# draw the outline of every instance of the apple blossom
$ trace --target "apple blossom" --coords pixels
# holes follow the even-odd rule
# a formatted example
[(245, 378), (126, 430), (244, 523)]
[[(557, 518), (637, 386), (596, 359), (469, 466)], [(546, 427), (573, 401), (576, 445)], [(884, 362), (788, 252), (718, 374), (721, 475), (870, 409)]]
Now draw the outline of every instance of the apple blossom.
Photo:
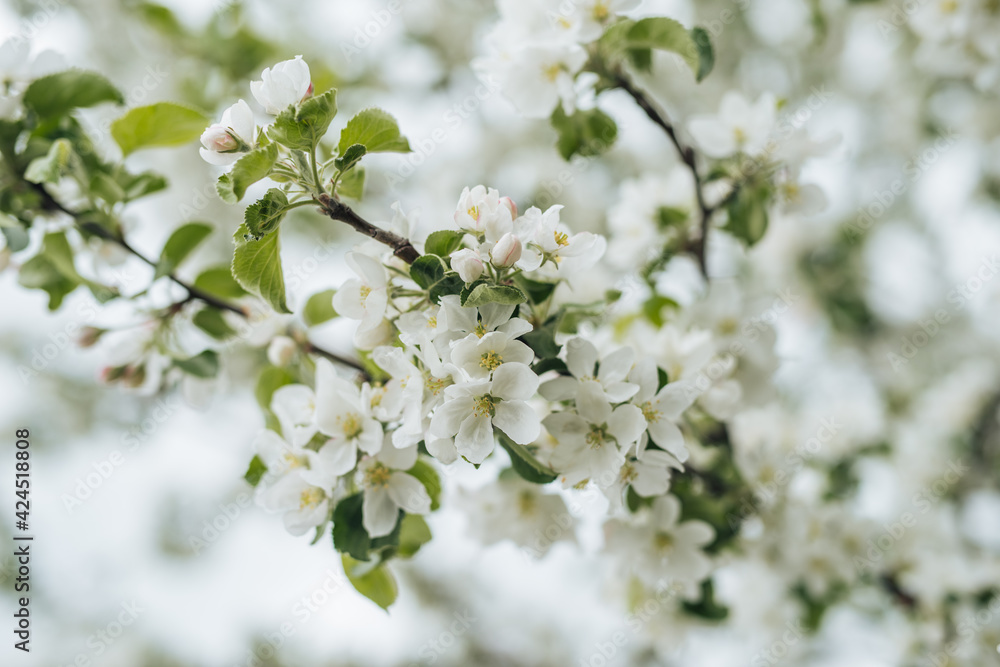
[(297, 56), (293, 59), (284, 61), (263, 70), (260, 81), (253, 81), (249, 84), (254, 97), (269, 114), (278, 115), (290, 106), (299, 104), (310, 92), (312, 88), (310, 69), (301, 56)]

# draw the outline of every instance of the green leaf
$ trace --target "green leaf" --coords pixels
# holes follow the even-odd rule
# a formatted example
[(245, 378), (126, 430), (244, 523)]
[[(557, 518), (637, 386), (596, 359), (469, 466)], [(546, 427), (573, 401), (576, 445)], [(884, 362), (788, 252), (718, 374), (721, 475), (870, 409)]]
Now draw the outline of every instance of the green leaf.
[(530, 279), (521, 274), (517, 274), (514, 278), (515, 283), (526, 295), (531, 303), (536, 304), (540, 304), (546, 302), (551, 296), (558, 285), (558, 283), (543, 282)]
[(708, 32), (703, 27), (694, 27), (691, 31), (691, 36), (697, 49), (699, 63), (696, 72), (696, 79), (699, 83), (712, 71), (715, 61), (714, 49)]
[(194, 222), (186, 224), (174, 231), (168, 239), (161, 252), (156, 268), (154, 279), (173, 273), (181, 263), (203, 240), (209, 236), (213, 229), (210, 224)]
[(551, 370), (553, 370), (563, 375), (569, 375), (569, 372), (565, 362), (561, 359), (551, 357), (547, 358), (541, 359), (532, 366), (532, 370), (538, 375), (540, 375)]
[(267, 133), (271, 140), (293, 149), (310, 152), (315, 148), (328, 130), (330, 124), (337, 112), (336, 89), (331, 89), (321, 95), (311, 97), (297, 107), (291, 106), (278, 115)]
[(415, 464), (407, 473), (415, 477), (423, 484), (431, 499), (431, 510), (437, 510), (440, 505), (440, 498), (442, 487), (439, 475), (433, 465), (422, 459), (418, 459)]
[(235, 204), (243, 197), (248, 187), (269, 175), (278, 155), (277, 145), (269, 144), (268, 146), (257, 148), (243, 155), (234, 165), (232, 170), (219, 178), (216, 189), (220, 197), (227, 203)]
[(364, 145), (368, 153), (377, 152), (410, 152), (410, 147), (406, 138), (401, 136), (397, 121), (389, 113), (377, 108), (369, 108), (361, 111), (352, 118), (341, 132), (338, 148), (338, 153), (343, 156), (354, 143)]
[(214, 378), (218, 373), (220, 365), (218, 355), (215, 351), (210, 350), (206, 350), (196, 355), (187, 359), (175, 359), (174, 364), (183, 371), (193, 376), (201, 378)]
[(729, 219), (723, 229), (751, 246), (758, 242), (765, 234), (768, 224), (768, 212), (767, 208), (770, 192), (767, 187), (748, 188), (744, 187), (738, 189), (726, 204)]
[(342, 176), (337, 186), (337, 194), (344, 197), (359, 200), (363, 197), (365, 182), (365, 169), (359, 166), (352, 169)]
[(23, 99), (25, 105), (31, 109), (40, 117), (46, 119), (64, 115), (75, 108), (91, 107), (104, 102), (112, 102), (120, 105), (125, 103), (124, 97), (106, 78), (99, 74), (77, 69), (73, 69), (42, 77), (31, 83), (25, 91)]
[(252, 459), (246, 472), (244, 478), (251, 486), (256, 487), (268, 469), (259, 456), (255, 455)]
[(642, 313), (652, 324), (658, 328), (663, 326), (665, 321), (663, 315), (664, 308), (679, 309), (679, 304), (674, 300), (668, 297), (657, 294), (653, 294), (642, 304)]
[(344, 154), (334, 160), (334, 164), (337, 169), (342, 172), (346, 172), (355, 166), (360, 159), (367, 153), (366, 147), (361, 144), (354, 144), (349, 146)]
[(443, 296), (461, 294), (466, 285), (457, 272), (450, 271), (444, 275), (442, 279), (432, 286), (429, 290), (429, 298), (432, 303), (437, 304)]
[(556, 344), (555, 337), (561, 317), (557, 315), (548, 319), (544, 324), (521, 336), (521, 338), (535, 353), (541, 359), (556, 358), (561, 348)]
[(75, 156), (72, 145), (68, 139), (60, 138), (54, 142), (45, 156), (36, 158), (29, 163), (24, 174), (24, 179), (29, 182), (38, 184), (47, 183), (58, 183), (61, 178), (69, 173), (71, 161)]
[(617, 136), (617, 125), (609, 116), (597, 108), (576, 111), (572, 116), (567, 116), (561, 105), (556, 108), (551, 117), (551, 123), (558, 133), (557, 148), (561, 156), (567, 161), (576, 154), (585, 157), (591, 157), (599, 155), (608, 149), (614, 142)]
[(465, 236), (465, 232), (448, 230), (441, 230), (430, 233), (425, 243), (425, 253), (430, 254), (437, 255), (443, 258), (447, 257), (453, 252), (459, 249)]
[(197, 312), (192, 319), (193, 324), (206, 333), (217, 340), (225, 340), (233, 336), (237, 333), (226, 321), (222, 313), (219, 309), (211, 307), (205, 307)]
[(625, 35), (625, 42), (628, 48), (649, 48), (677, 53), (686, 63), (697, 76), (701, 66), (699, 49), (691, 33), (678, 22), (672, 19), (664, 17), (649, 17), (637, 21), (630, 27)]
[(525, 446), (517, 444), (501, 432), (500, 437), (500, 443), (509, 455), (514, 469), (524, 480), (538, 484), (546, 484), (555, 480), (557, 476), (556, 472), (540, 463)]
[(374, 602), (385, 611), (394, 603), (398, 595), (398, 586), (394, 577), (384, 563), (372, 568), (367, 567), (344, 553), (342, 560), (345, 574), (355, 589), (364, 596)]
[(527, 300), (525, 294), (515, 287), (501, 285), (481, 284), (473, 289), (461, 305), (467, 307), (480, 306), (489, 303), (497, 303), (511, 305), (523, 303)]
[(448, 269), (447, 266), (441, 257), (431, 254), (425, 254), (416, 259), (410, 267), (410, 277), (423, 289), (428, 289), (443, 278)]
[(349, 555), (356, 560), (368, 561), (372, 552), (392, 551), (398, 546), (400, 538), (401, 522), (398, 521), (392, 533), (382, 537), (371, 539), (363, 526), (363, 492), (359, 492), (340, 501), (335, 508), (333, 515), (333, 539), (336, 550)]
[(729, 612), (728, 608), (717, 603), (714, 598), (714, 589), (712, 579), (707, 579), (701, 583), (701, 597), (696, 602), (682, 601), (682, 607), (686, 613), (711, 621), (720, 621), (726, 618)]
[(274, 392), (279, 388), (286, 385), (295, 383), (295, 377), (289, 373), (286, 369), (274, 366), (268, 366), (263, 370), (258, 378), (254, 391), (255, 397), (260, 407), (264, 410), (269, 410)]
[(246, 209), (244, 219), (245, 225), (253, 236), (259, 238), (277, 229), (287, 210), (288, 202), (286, 194), (281, 189), (271, 188), (262, 198)]
[(307, 301), (302, 311), (302, 316), (303, 320), (308, 327), (319, 325), (337, 317), (337, 314), (332, 303), (336, 290), (330, 289), (313, 294)]
[(227, 265), (207, 269), (197, 276), (194, 282), (194, 286), (215, 296), (225, 299), (235, 299), (246, 296), (246, 292), (233, 277), (231, 267)]
[(432, 539), (432, 534), (429, 527), (421, 515), (408, 514), (403, 517), (401, 522), (400, 537), (400, 543), (398, 549), (398, 556), (404, 558), (411, 558), (421, 547)]
[(278, 313), (289, 313), (285, 299), (285, 286), (280, 257), (280, 248), (279, 233), (269, 234), (259, 239), (254, 239), (245, 224), (239, 227), (234, 236), (236, 246), (232, 266), (232, 274), (243, 288), (265, 300)]
[(111, 124), (111, 134), (126, 156), (138, 149), (145, 148), (174, 146), (196, 141), (211, 121), (207, 116), (194, 108), (170, 102), (161, 102), (150, 105), (133, 108)]
[(27, 288), (43, 289), (49, 296), (48, 309), (53, 310), (58, 309), (64, 298), (81, 284), (82, 280), (74, 268), (72, 251), (63, 232), (45, 234), (41, 251), (23, 265), (18, 275), (18, 283)]

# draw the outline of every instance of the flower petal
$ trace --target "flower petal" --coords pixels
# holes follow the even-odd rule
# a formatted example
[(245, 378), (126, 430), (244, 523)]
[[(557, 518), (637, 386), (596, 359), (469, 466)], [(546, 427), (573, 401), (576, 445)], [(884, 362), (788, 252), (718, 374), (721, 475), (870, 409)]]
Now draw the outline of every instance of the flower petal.
[(477, 416), (470, 416), (463, 421), (455, 439), (456, 448), (466, 459), (475, 464), (482, 463), (493, 450), (495, 445), (492, 421), (488, 415), (481, 415)]
[(418, 479), (404, 472), (395, 472), (390, 477), (388, 487), (389, 496), (395, 503), (407, 512), (413, 514), (427, 514), (430, 510), (432, 501), (425, 487)]
[(362, 506), (362, 522), (365, 529), (372, 538), (385, 536), (392, 532), (397, 522), (399, 509), (396, 503), (390, 496), (387, 488), (370, 488), (365, 490)]
[(537, 439), (540, 433), (540, 420), (536, 412), (525, 401), (502, 401), (495, 406), (495, 415), (493, 419), (493, 424), (502, 431), (516, 443), (523, 445), (532, 443)]
[(538, 389), (539, 377), (524, 363), (511, 362), (502, 364), (494, 371), (491, 394), (504, 400), (524, 400), (532, 397)]

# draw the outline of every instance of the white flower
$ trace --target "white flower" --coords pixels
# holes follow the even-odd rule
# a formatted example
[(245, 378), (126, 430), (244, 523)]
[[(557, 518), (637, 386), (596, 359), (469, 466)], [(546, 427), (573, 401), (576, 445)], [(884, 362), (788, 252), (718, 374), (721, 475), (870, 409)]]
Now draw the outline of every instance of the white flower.
[(558, 265), (559, 273), (574, 273), (589, 268), (599, 260), (605, 251), (606, 243), (603, 237), (585, 231), (571, 236), (570, 229), (560, 222), (561, 205), (555, 205), (548, 208), (544, 213), (536, 207), (531, 207), (515, 223), (518, 235), (525, 240), (524, 252), (517, 266), (526, 271), (532, 271), (538, 269), (546, 258), (553, 260)]
[(431, 420), (430, 433), (439, 438), (454, 437), (456, 450), (472, 463), (482, 463), (492, 451), (495, 445), (493, 429), (494, 425), (519, 445), (533, 442), (540, 434), (540, 421), (536, 413), (525, 401), (533, 396), (538, 386), (538, 378), (526, 364), (513, 362), (503, 364), (494, 371), (492, 380), (480, 380), (448, 387), (445, 391), (446, 401), (437, 408)]
[(282, 367), (286, 366), (292, 359), (297, 349), (297, 344), (290, 338), (286, 336), (277, 336), (269, 343), (267, 351), (267, 357), (270, 363), (275, 366)]
[(306, 451), (300, 446), (294, 445), (271, 430), (262, 430), (255, 439), (253, 445), (254, 451), (267, 468), (267, 475), (271, 477), (279, 477), (295, 469), (308, 467), (309, 461)]
[(372, 415), (370, 403), (362, 399), (361, 391), (357, 385), (338, 376), (331, 363), (323, 358), (317, 362), (316, 377), (316, 398), (315, 425), (321, 433), (331, 438), (321, 449), (320, 454), (327, 463), (338, 469), (346, 465), (345, 472), (353, 467), (359, 449), (367, 454), (375, 454), (380, 450), (383, 442), (383, 427)]
[[(640, 409), (648, 425), (648, 431), (654, 443), (674, 456), (681, 462), (687, 461), (688, 453), (682, 432), (676, 424), (682, 414), (695, 400), (697, 393), (691, 385), (683, 382), (670, 382), (657, 391), (659, 383), (659, 373), (657, 367), (652, 362), (638, 363), (629, 378), (639, 386), (639, 390), (632, 400)], [(641, 450), (638, 457), (644, 458)]]
[(715, 535), (713, 528), (703, 521), (695, 520), (678, 523), (680, 516), (680, 503), (675, 496), (665, 495), (655, 500), (649, 513), (642, 518), (646, 520), (638, 525), (632, 525), (620, 520), (613, 520), (604, 525), (608, 551), (617, 552), (648, 584), (666, 578), (687, 584), (688, 588), (705, 578), (711, 571), (712, 565), (702, 548), (711, 542)]
[(572, 338), (564, 345), (566, 364), (572, 376), (563, 376), (546, 382), (541, 389), (541, 394), (549, 400), (558, 401), (570, 399), (575, 395), (579, 388), (587, 384), (597, 384), (601, 389), (607, 401), (611, 403), (620, 403), (629, 399), (638, 391), (638, 386), (624, 381), (632, 369), (634, 358), (634, 351), (627, 347), (614, 351), (602, 357), (598, 368), (598, 351), (593, 344), (582, 338)]
[(461, 193), (454, 217), (455, 221), (459, 228), (477, 235), (490, 234), (495, 240), (503, 233), (511, 229), (517, 208), (509, 197), (501, 197), (496, 189), (478, 185), (472, 188), (465, 187)]
[(386, 536), (395, 529), (400, 508), (411, 514), (426, 514), (431, 509), (431, 499), (426, 489), (418, 479), (403, 471), (412, 468), (417, 459), (417, 446), (404, 449), (397, 449), (393, 447), (384, 447), (376, 457), (365, 457), (358, 466), (359, 480), (364, 490), (362, 509), (362, 524), (371, 538)]
[(522, 253), (522, 244), (519, 238), (508, 231), (500, 237), (490, 251), (490, 260), (493, 265), (498, 268), (507, 268), (514, 265), (520, 258)]
[(450, 255), (452, 268), (457, 271), (462, 280), (468, 284), (473, 282), (481, 276), (485, 269), (485, 264), (477, 251), (468, 248), (464, 248), (454, 252)]
[(220, 122), (207, 128), (200, 138), (203, 148), (199, 149), (202, 157), (208, 163), (219, 166), (232, 164), (255, 145), (256, 126), (252, 111), (245, 101), (241, 99), (223, 112)]
[(680, 165), (675, 165), (665, 174), (645, 174), (639, 179), (626, 181), (621, 185), (619, 201), (609, 212), (608, 260), (617, 267), (623, 269), (633, 269), (636, 265), (648, 262), (661, 253), (668, 230), (664, 229), (663, 220), (677, 220), (680, 232), (687, 233), (686, 226), (696, 202), (693, 177), (687, 169)]
[(374, 331), (382, 324), (388, 303), (388, 280), (385, 268), (378, 260), (358, 252), (348, 252), (345, 257), (348, 264), (359, 278), (347, 280), (333, 296), (333, 306), (336, 312), (345, 317), (360, 320), (357, 332), (362, 333)]
[(261, 75), (261, 81), (252, 81), (250, 85), (253, 96), (265, 109), (269, 114), (278, 115), (291, 105), (297, 105), (309, 94), (312, 86), (309, 68), (301, 56), (297, 56), (293, 59), (281, 62), (270, 68), (265, 68)]
[(401, 416), (401, 425), (393, 431), (392, 440), (395, 447), (402, 448), (417, 444), (423, 437), (423, 424), (425, 415), (430, 410), (425, 406), (424, 397), (426, 380), (424, 373), (413, 364), (404, 350), (398, 347), (383, 346), (375, 349), (371, 359), (393, 378), (374, 393), (378, 400), (378, 405), (373, 407), (380, 419), (387, 422)]
[(557, 443), (550, 458), (551, 465), (558, 471), (564, 474), (564, 483), (571, 486), (587, 479), (594, 479), (600, 486), (605, 487), (613, 483), (624, 461), (624, 454), (638, 439), (647, 426), (639, 408), (629, 404), (621, 405), (613, 410), (600, 386), (593, 382), (581, 383), (576, 396), (576, 412), (560, 412), (551, 414), (543, 420), (545, 427)]
[[(323, 524), (329, 515), (332, 493), (310, 480), (309, 469), (296, 469), (283, 476), (278, 480), (262, 489), (257, 497), (257, 503), (270, 512), (282, 512), (284, 524), (289, 533), (296, 536), (304, 534), (313, 527)], [(310, 455), (316, 454), (310, 451)]]
[(572, 113), (576, 103), (576, 92), (573, 79), (587, 60), (587, 52), (576, 43), (541, 42), (536, 44), (530, 44), (490, 58), (478, 60), (473, 65), (486, 76), (496, 79), (504, 93), (524, 116), (535, 118), (545, 118), (551, 115), (557, 105), (562, 104), (566, 113)]
[(521, 334), (516, 328), (512, 333), (497, 331), (486, 333), (482, 337), (472, 334), (452, 344), (451, 360), (454, 365), (463, 370), (473, 379), (487, 378), (505, 363), (530, 364), (534, 358), (534, 353), (529, 346), (514, 337)]
[(273, 393), (270, 407), (278, 419), (285, 437), (296, 446), (302, 446), (308, 443), (317, 432), (315, 420), (316, 406), (316, 399), (313, 391), (310, 387), (299, 384), (292, 384), (280, 387)]
[(450, 295), (441, 298), (442, 309), (438, 319), (444, 318), (446, 327), (455, 340), (473, 335), (482, 338), (494, 331), (505, 334), (509, 339), (515, 339), (532, 330), (532, 325), (524, 319), (511, 317), (516, 306), (496, 303), (491, 303), (478, 307), (461, 307), (458, 295)]
[(43, 51), (31, 58), (31, 42), (19, 36), (11, 36), (0, 45), (0, 118), (14, 120), (21, 116), (23, 108), (21, 98), (30, 81), (67, 68), (66, 60), (59, 54), (50, 50)]
[(776, 117), (776, 107), (774, 98), (769, 94), (764, 94), (752, 105), (738, 93), (730, 91), (723, 97), (718, 115), (697, 117), (690, 120), (688, 126), (689, 132), (707, 156), (718, 158), (726, 157), (737, 152), (742, 152), (752, 155), (760, 153), (766, 148)]

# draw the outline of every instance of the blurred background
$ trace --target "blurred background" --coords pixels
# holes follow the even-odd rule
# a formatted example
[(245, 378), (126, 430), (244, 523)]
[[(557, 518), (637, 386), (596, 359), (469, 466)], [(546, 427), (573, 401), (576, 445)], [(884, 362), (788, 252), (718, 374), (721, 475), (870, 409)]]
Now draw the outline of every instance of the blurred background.
[[(604, 499), (587, 499), (575, 542), (559, 542), (540, 560), (508, 541), (484, 547), (469, 535), (465, 490), (483, 484), (484, 473), (457, 464), (444, 471), (446, 503), (428, 519), (436, 538), (411, 562), (393, 564), (400, 579), (400, 601), (386, 614), (345, 584), (334, 550), (286, 534), (278, 520), (257, 509), (243, 477), (262, 418), (252, 395), (254, 348), (226, 349), (226, 374), (211, 384), (160, 397), (139, 396), (97, 381), (109, 350), (75, 345), (77, 327), (98, 321), (92, 297), (78, 289), (56, 315), (48, 312), (44, 293), (21, 289), (10, 271), (0, 274), (0, 433), (30, 428), (33, 456), (32, 653), (1, 647), (2, 665), (86, 666), (387, 665), (851, 665), (998, 664), (1000, 616), (991, 614), (973, 636), (977, 649), (961, 662), (936, 663), (923, 642), (940, 640), (939, 617), (859, 599), (829, 612), (815, 635), (805, 636), (781, 617), (780, 572), (723, 561), (719, 596), (732, 607), (729, 620), (720, 626), (656, 614), (637, 623), (599, 550)], [(944, 528), (921, 525), (912, 550), (929, 558), (910, 567), (909, 590), (925, 591), (970, 571), (996, 576), (1000, 542), (996, 418), (1000, 397), (1000, 281), (994, 281), (1000, 249), (1000, 117), (996, 111), (998, 20), (990, 4), (957, 2), (961, 23), (940, 3), (848, 2), (844, 0), (645, 1), (634, 15), (664, 15), (707, 27), (716, 43), (717, 70), (699, 87), (667, 61), (643, 82), (675, 119), (716, 111), (723, 92), (735, 88), (752, 100), (767, 90), (783, 101), (781, 118), (833, 147), (802, 176), (821, 187), (829, 204), (817, 214), (777, 213), (763, 242), (746, 253), (720, 235), (710, 258), (713, 275), (752, 285), (754, 294), (787, 295), (790, 307), (775, 323), (777, 408), (762, 407), (735, 428), (748, 439), (800, 438), (826, 419), (840, 425), (825, 458), (844, 477), (843, 515), (879, 525), (899, 512), (881, 500), (889, 493), (906, 502), (956, 456), (971, 464), (966, 490), (941, 506)], [(666, 139), (625, 96), (610, 92), (599, 103), (620, 125), (619, 142), (601, 159), (561, 160), (548, 122), (522, 119), (502, 96), (478, 80), (470, 66), (497, 14), (492, 2), (480, 0), (220, 1), (0, 0), (0, 33), (31, 38), (34, 48), (61, 52), (68, 63), (104, 72), (135, 106), (162, 100), (181, 100), (217, 116), (269, 64), (303, 54), (319, 90), (337, 86), (342, 119), (371, 104), (393, 112), (415, 153), (372, 156), (362, 215), (386, 223), (397, 200), (422, 236), (433, 221), (449, 219), (462, 186), (487, 183), (524, 205), (564, 203), (563, 220), (575, 229), (601, 231), (635, 178), (668, 169), (678, 161)], [(171, 175), (170, 188), (129, 208), (129, 238), (149, 256), (184, 221), (207, 220), (219, 230), (192, 261), (192, 271), (226, 261), (242, 209), (217, 200), (213, 173), (192, 148), (142, 151), (130, 163)], [(295, 303), (348, 277), (339, 256), (358, 240), (319, 215), (299, 210), (283, 241), (290, 297)], [(351, 324), (334, 321), (314, 334), (327, 349), (350, 353)], [(105, 147), (116, 109), (96, 108), (81, 115)], [(4, 609), (13, 609), (15, 562), (4, 546), (0, 560)], [(775, 547), (794, 553), (810, 540), (785, 526)], [(600, 649), (619, 630), (629, 637), (627, 648), (600, 662)], [(142, 266), (118, 263), (122, 281), (149, 279)], [(966, 544), (974, 555), (929, 556), (952, 542)], [(313, 261), (317, 240), (337, 246), (329, 261)], [(2, 513), (0, 542), (8, 544), (14, 516)], [(13, 458), (4, 444), (0, 475), (11, 478)], [(791, 632), (794, 640), (779, 653), (761, 653)], [(670, 272), (681, 283), (694, 269), (681, 263)], [(606, 290), (599, 274), (586, 289)]]

